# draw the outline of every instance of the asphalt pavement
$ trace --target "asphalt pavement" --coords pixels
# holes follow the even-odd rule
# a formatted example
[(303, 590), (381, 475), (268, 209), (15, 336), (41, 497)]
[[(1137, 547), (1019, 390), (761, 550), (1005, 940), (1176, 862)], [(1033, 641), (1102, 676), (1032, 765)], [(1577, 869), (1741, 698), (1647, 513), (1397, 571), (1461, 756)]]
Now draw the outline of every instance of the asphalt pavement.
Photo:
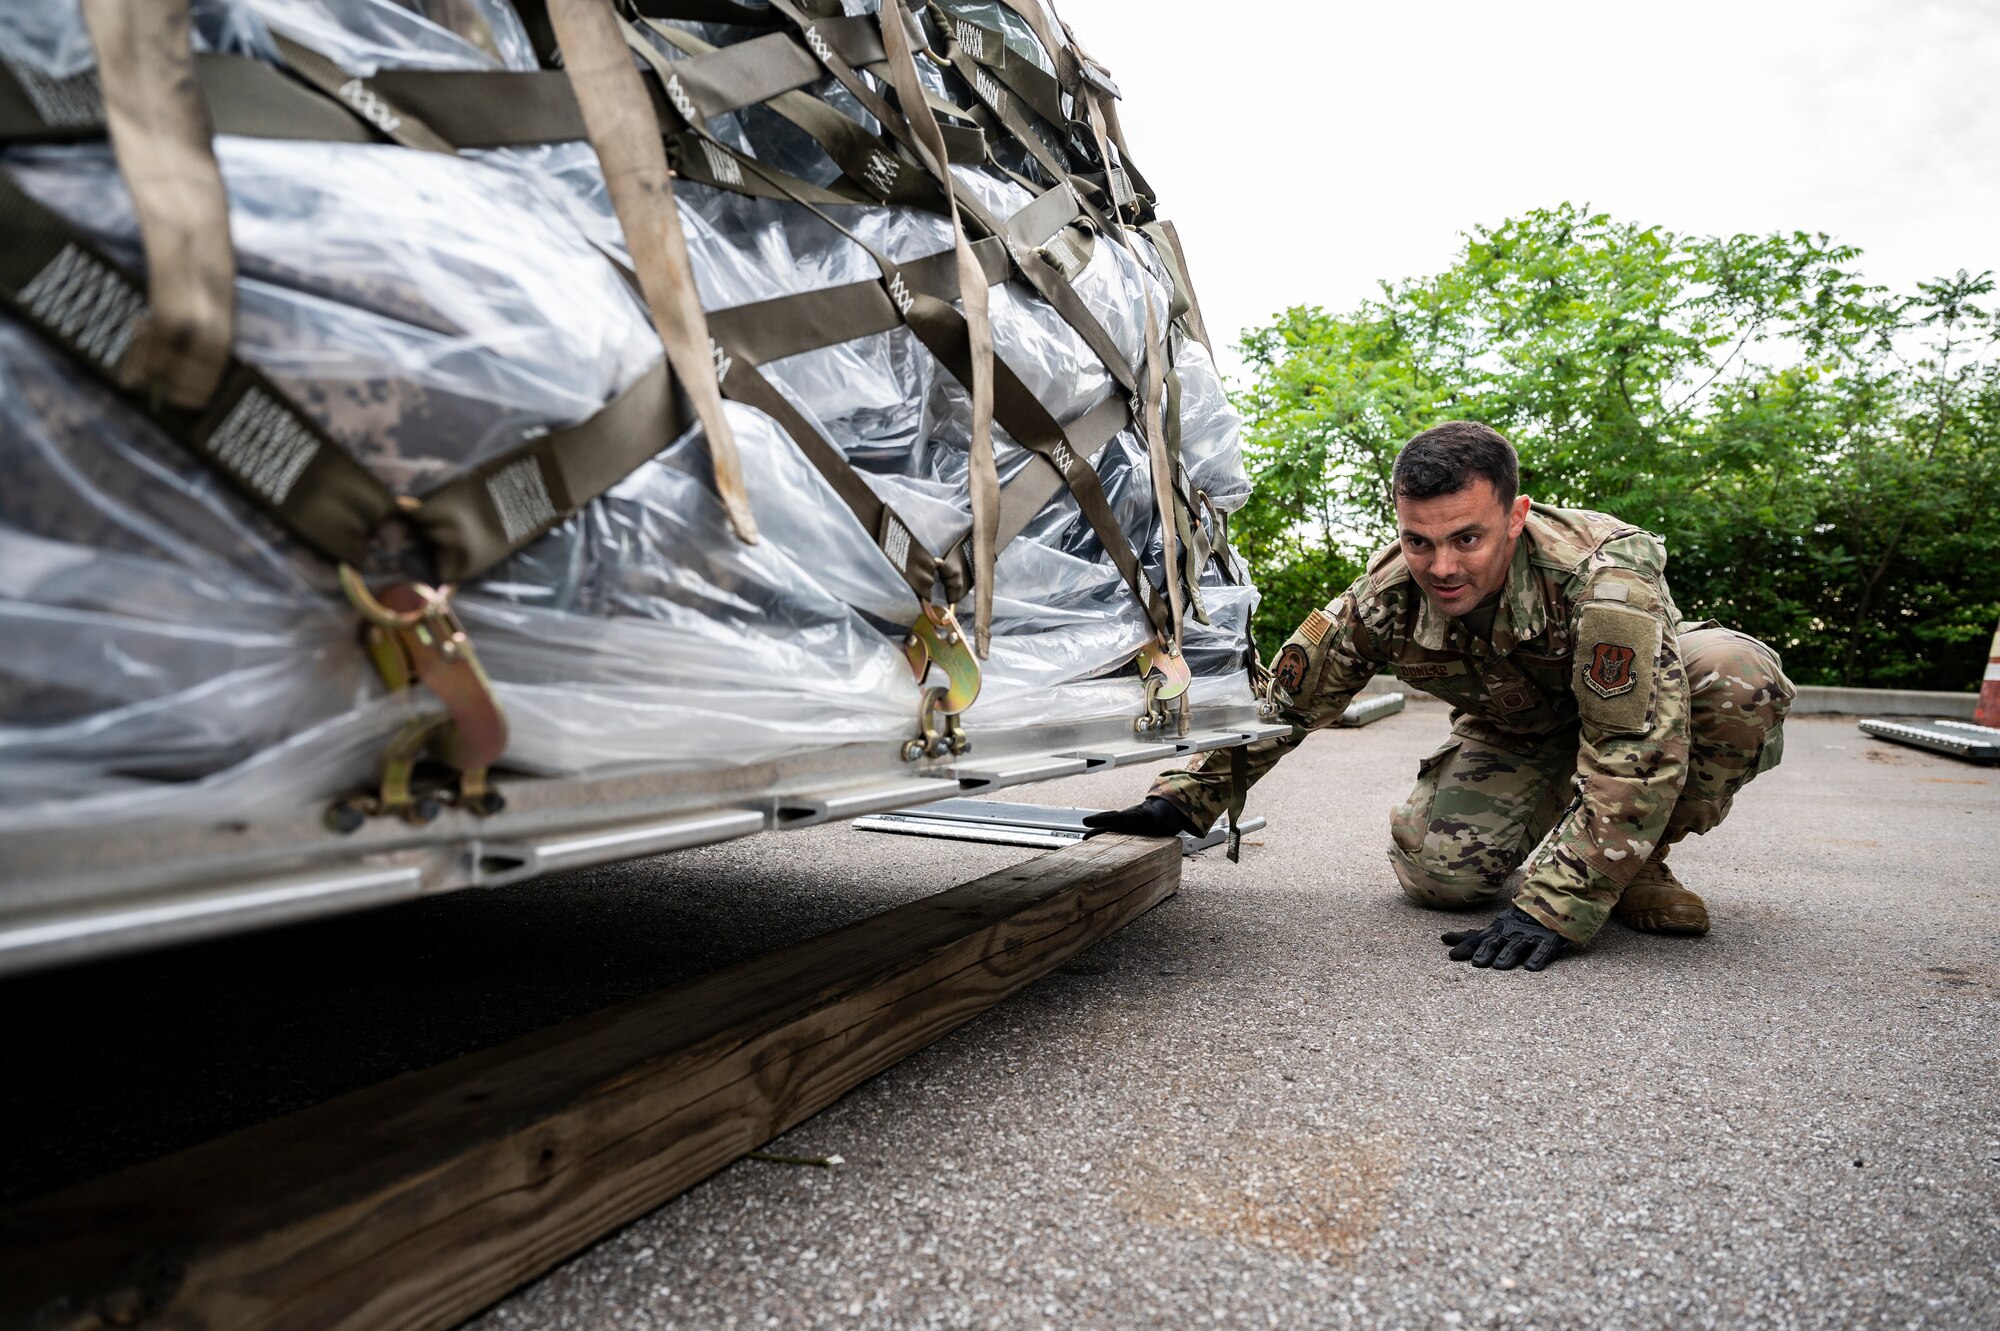
[[(777, 1153), (844, 1158), (833, 1170), (743, 1160), (519, 1292), (472, 1324), (477, 1330), (630, 1327), (1993, 1327), (2000, 1324), (2000, 773), (1868, 739), (1848, 719), (1794, 719), (1785, 764), (1747, 789), (1729, 823), (1674, 852), (1679, 875), (1708, 898), (1715, 930), (1702, 940), (1652, 938), (1609, 926), (1596, 944), (1536, 976), (1451, 965), (1436, 935), (1457, 921), (1407, 904), (1385, 862), (1386, 814), (1446, 729), (1443, 708), (1421, 705), (1364, 730), (1316, 735), (1252, 794), (1270, 824), (1231, 866), (1217, 850), (1188, 861), (1180, 896), (773, 1143)], [(2, 985), (0, 1124), (14, 1148), (0, 1196), (27, 1196), (400, 1071), (498, 1041), (947, 887), (1033, 852), (897, 838), (830, 826)], [(1128, 769), (1008, 792), (1007, 800), (1113, 807), (1142, 794), (1147, 773)]]

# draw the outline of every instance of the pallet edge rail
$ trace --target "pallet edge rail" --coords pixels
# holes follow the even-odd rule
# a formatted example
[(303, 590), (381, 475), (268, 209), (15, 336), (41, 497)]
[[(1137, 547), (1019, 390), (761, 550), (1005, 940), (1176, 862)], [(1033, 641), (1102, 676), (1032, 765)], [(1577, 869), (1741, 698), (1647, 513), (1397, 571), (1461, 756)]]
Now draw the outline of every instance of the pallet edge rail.
[[(1181, 756), (1288, 732), (1244, 708), (1202, 712), (1203, 726), (1180, 738), (1140, 737), (1125, 718), (983, 735), (978, 754), (906, 768), (890, 744), (861, 745), (733, 770), (725, 781), (708, 772), (664, 771), (510, 780), (507, 810), (484, 819), (453, 809), (426, 827), (378, 821), (349, 839), (329, 836), (314, 811), (271, 822), (165, 832), (141, 846), (57, 832), (10, 841), (7, 891), (0, 895), (0, 976), (473, 887), (498, 887), (549, 873), (701, 846), (762, 832), (803, 828), (941, 798), (983, 793), (1068, 775), (1160, 760), (1164, 747)], [(763, 788), (750, 797), (732, 796), (730, 784)]]

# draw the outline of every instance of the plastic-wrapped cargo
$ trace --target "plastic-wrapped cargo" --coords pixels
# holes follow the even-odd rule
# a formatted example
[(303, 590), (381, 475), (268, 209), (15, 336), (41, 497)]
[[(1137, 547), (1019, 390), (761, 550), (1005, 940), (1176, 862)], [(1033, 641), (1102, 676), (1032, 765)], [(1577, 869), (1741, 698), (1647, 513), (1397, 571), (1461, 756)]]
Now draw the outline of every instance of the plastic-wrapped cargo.
[[(0, 249), (54, 257), (0, 266), (0, 835), (0, 915), (40, 928), (165, 901), (195, 883), (303, 881), (361, 861), (415, 865), (394, 889), (323, 893), (320, 909), (754, 830), (740, 815), (676, 835), (659, 820), (753, 811), (763, 824), (1056, 772), (1059, 762), (970, 777), (983, 755), (1096, 756), (1220, 746), (1254, 730), (1247, 627), (1256, 596), (1223, 526), (1248, 495), (1236, 435), (1175, 238), (1120, 144), (1113, 85), (1041, 3), (603, 1), (648, 104), (632, 106), (676, 170), (671, 207), (731, 445), (711, 447), (698, 383), (662, 349), (658, 276), (627, 230), (661, 223), (608, 191), (600, 159), (621, 161), (561, 45), (587, 0), (134, 0), (187, 26), (195, 103), (211, 127), (234, 272), (228, 403), (177, 412), (131, 363), (150, 300), (163, 299), (131, 142), (102, 94), (138, 77), (80, 0), (27, 0), (0, 11)], [(347, 488), (381, 497), (345, 581), (307, 489), (341, 460), (359, 464)], [(430, 604), (484, 671), (425, 674), (423, 628), (385, 611)], [(1001, 489), (982, 519), (972, 477), (987, 437)], [(732, 519), (723, 464), (739, 471), (757, 538)], [(174, 935), (104, 929), (71, 951)], [(996, 530), (990, 569), (969, 533), (983, 520)], [(983, 322), (959, 285), (984, 270)], [(812, 785), (878, 795), (800, 802)], [(983, 367), (996, 389), (991, 416), (974, 402)], [(601, 850), (576, 851), (576, 828), (604, 830)]]

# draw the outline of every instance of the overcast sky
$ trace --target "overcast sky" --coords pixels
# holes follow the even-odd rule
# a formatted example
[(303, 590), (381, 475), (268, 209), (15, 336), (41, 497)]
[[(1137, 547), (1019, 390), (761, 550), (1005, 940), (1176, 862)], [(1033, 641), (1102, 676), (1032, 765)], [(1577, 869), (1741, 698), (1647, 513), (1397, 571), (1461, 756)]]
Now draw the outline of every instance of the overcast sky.
[(1566, 200), (1682, 232), (1824, 231), (1863, 249), (1863, 273), (1897, 288), (1958, 268), (2000, 268), (2000, 0), (1686, 0), (1671, 6), (1603, 0), (1371, 0), (1055, 0), (1082, 45), (1115, 73), (1129, 146), (1181, 233), (1207, 320), (1220, 343), (1293, 303), (1345, 308), (1373, 293), (1376, 280), (1431, 273), (1448, 266), (1467, 228)]

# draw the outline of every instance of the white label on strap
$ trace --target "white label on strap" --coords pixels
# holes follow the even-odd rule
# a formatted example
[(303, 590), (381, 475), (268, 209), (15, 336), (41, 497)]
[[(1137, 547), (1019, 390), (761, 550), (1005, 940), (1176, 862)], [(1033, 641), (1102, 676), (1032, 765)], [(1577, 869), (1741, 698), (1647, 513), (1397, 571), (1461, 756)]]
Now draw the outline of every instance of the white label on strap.
[(892, 275), (889, 285), (889, 292), (900, 313), (907, 316), (913, 303), (913, 297), (906, 285), (902, 273), (898, 271)]
[(1123, 167), (1114, 167), (1109, 174), (1110, 185), (1114, 202), (1122, 207), (1131, 206), (1136, 200), (1136, 195), (1130, 181), (1129, 175)]
[(1051, 460), (1061, 474), (1066, 478), (1069, 473), (1074, 462), (1074, 454), (1066, 441), (1058, 441), (1051, 451)]
[(733, 366), (733, 358), (726, 353), (715, 340), (711, 338), (710, 342), (712, 358), (718, 385), (722, 384)]
[(885, 197), (892, 193), (899, 181), (901, 174), (901, 167), (894, 158), (882, 152), (871, 152), (869, 161), (864, 171), (865, 182), (878, 194)]
[(982, 28), (964, 19), (956, 19), (954, 26), (954, 36), (957, 44), (976, 60), (986, 60), (985, 32)]
[(726, 186), (739, 187), (744, 183), (741, 166), (730, 153), (705, 138), (698, 140), (711, 172), (718, 182)]
[(979, 95), (997, 110), (1005, 110), (1005, 90), (998, 80), (986, 70), (982, 68), (975, 70), (974, 83)]
[(509, 543), (518, 542), (555, 520), (558, 515), (548, 491), (538, 458), (530, 456), (519, 460), (503, 468), (488, 479), (487, 488)]
[(350, 79), (337, 89), (339, 96), (360, 115), (386, 134), (393, 134), (403, 123), (389, 105), (358, 79)]
[(699, 127), (702, 122), (698, 111), (676, 73), (668, 78), (666, 88), (669, 99), (680, 116), (691, 126)]
[(282, 505), (319, 448), (319, 442), (292, 413), (262, 389), (254, 387), (239, 398), (205, 445), (218, 462), (273, 505)]
[(833, 58), (833, 53), (827, 41), (815, 26), (808, 26), (805, 30), (805, 40), (815, 55), (822, 63), (830, 64)]
[(73, 244), (65, 244), (54, 260), (25, 284), (18, 295), (21, 305), (105, 369), (115, 368), (128, 348), (145, 311), (144, 299), (108, 267)]
[(881, 544), (884, 552), (894, 567), (901, 571), (906, 568), (911, 546), (911, 535), (892, 512), (885, 511), (884, 530)]
[(1061, 271), (1066, 278), (1073, 278), (1085, 265), (1085, 261), (1074, 245), (1066, 229), (1058, 232), (1045, 243), (1043, 249), (1050, 262)]

